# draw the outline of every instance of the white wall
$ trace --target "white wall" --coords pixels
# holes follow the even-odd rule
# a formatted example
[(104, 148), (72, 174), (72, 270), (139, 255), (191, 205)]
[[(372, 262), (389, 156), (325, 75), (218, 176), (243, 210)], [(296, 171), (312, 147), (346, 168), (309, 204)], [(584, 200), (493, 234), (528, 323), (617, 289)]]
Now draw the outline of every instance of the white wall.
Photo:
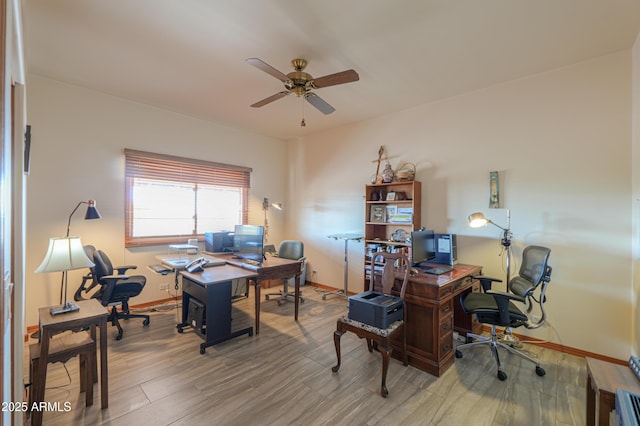
[[(139, 264), (138, 272), (148, 277), (147, 287), (131, 304), (142, 303), (167, 298), (167, 294), (159, 289), (160, 284), (170, 281), (169, 277), (160, 277), (147, 270), (146, 265), (158, 263), (154, 256), (167, 253), (167, 247), (124, 249), (124, 148), (128, 148), (252, 167), (249, 222), (258, 225), (263, 223), (262, 199), (285, 200), (286, 151), (284, 142), (222, 125), (204, 121), (50, 80), (31, 74), (28, 78), (28, 113), (32, 131), (31, 174), (27, 180), (27, 247), (26, 268), (27, 274), (26, 325), (37, 325), (37, 308), (57, 304), (59, 295), (60, 274), (33, 274), (43, 257), (50, 237), (64, 236), (69, 215), (78, 202), (95, 198), (102, 220), (83, 221), (85, 205), (72, 218), (71, 235), (80, 235), (84, 244), (92, 244), (106, 252), (115, 264)], [(270, 210), (269, 214), (270, 242), (276, 243), (283, 239), (285, 211)], [(71, 271), (69, 283), (70, 299), (80, 282), (83, 271)]]
[[(439, 232), (458, 233), (459, 262), (484, 266), (486, 275), (503, 277), (498, 228), (470, 229), (465, 222), (468, 213), (483, 211), (498, 224), (505, 224), (505, 210), (488, 210), (489, 171), (500, 170), (503, 180), (501, 189), (505, 207), (511, 210), (515, 258), (518, 265), (523, 246), (536, 243), (551, 248), (552, 278), (548, 293), (548, 326), (530, 334), (568, 346), (626, 360), (632, 349), (631, 122), (631, 52), (627, 51), (426, 105), (289, 142), (289, 152), (298, 182), (291, 182), (288, 196), (295, 196), (296, 215), (290, 218), (293, 233), (306, 242), (310, 271), (318, 271), (312, 281), (341, 288), (343, 244), (325, 237), (334, 232), (363, 231), (364, 209), (364, 187), (375, 170), (374, 160), (380, 145), (386, 146), (393, 167), (407, 161), (417, 164), (417, 179), (423, 182), (422, 224)], [(355, 292), (363, 289), (363, 244), (353, 243), (350, 252), (349, 289)]]
[(637, 356), (640, 352), (640, 305), (638, 302), (640, 291), (640, 34), (638, 34), (632, 52), (632, 161), (633, 165), (632, 184), (632, 191), (633, 195), (632, 206), (632, 222), (633, 230), (632, 234), (633, 242), (633, 278), (634, 284), (632, 294), (633, 305), (634, 307), (633, 354)]

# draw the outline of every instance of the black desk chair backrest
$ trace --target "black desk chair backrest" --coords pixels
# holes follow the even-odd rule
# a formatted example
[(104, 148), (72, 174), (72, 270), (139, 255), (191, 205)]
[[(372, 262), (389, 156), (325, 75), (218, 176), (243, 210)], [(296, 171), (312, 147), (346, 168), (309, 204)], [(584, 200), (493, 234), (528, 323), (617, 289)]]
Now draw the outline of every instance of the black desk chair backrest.
[(521, 265), (518, 276), (511, 279), (508, 284), (509, 291), (517, 295), (524, 297), (530, 297), (540, 284), (548, 283), (550, 279), (551, 269), (548, 265), (548, 261), (551, 250), (545, 247), (531, 245), (525, 248), (523, 252)]
[[(75, 301), (84, 299), (83, 294), (87, 294), (95, 287), (99, 285), (100, 289), (89, 296), (98, 300), (104, 306), (111, 306), (109, 320), (119, 330), (115, 340), (121, 340), (123, 331), (118, 319), (143, 318), (143, 325), (148, 325), (150, 321), (149, 315), (135, 314), (130, 313), (128, 302), (130, 298), (138, 296), (146, 286), (146, 277), (142, 275), (125, 275), (128, 270), (138, 269), (136, 265), (126, 265), (114, 267), (108, 256), (103, 252), (88, 244), (84, 249), (86, 254), (95, 264), (90, 270), (91, 272), (83, 277), (83, 281), (74, 296)], [(116, 309), (121, 304), (121, 310)]]

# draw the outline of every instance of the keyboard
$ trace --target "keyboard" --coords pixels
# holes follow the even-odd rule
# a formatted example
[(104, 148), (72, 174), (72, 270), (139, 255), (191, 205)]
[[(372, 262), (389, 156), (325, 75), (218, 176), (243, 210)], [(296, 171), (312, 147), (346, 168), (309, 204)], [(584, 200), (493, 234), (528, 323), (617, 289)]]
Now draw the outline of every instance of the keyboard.
[(425, 272), (429, 274), (438, 275), (449, 272), (453, 270), (452, 266), (435, 266), (431, 267), (427, 268), (429, 269), (424, 269)]
[(241, 265), (242, 268), (246, 268), (247, 269), (256, 271), (259, 269), (260, 265), (258, 264), (254, 264), (246, 262), (243, 262)]
[(202, 266), (206, 268), (211, 267), (218, 266), (222, 266), (226, 264), (226, 262), (224, 259), (218, 258), (212, 256), (206, 255), (207, 256), (203, 256), (207, 261), (207, 263)]

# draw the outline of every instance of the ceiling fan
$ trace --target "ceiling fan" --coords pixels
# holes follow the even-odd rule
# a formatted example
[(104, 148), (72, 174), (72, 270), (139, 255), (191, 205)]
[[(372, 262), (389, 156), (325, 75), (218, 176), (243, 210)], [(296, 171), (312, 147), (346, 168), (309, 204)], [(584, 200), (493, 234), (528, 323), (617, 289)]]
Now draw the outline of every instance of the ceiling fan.
[[(289, 95), (293, 93), (307, 101), (325, 115), (336, 111), (333, 107), (311, 90), (352, 82), (360, 80), (357, 72), (351, 69), (317, 78), (313, 78), (310, 74), (304, 72), (308, 62), (304, 59), (295, 59), (291, 61), (291, 65), (294, 71), (286, 75), (258, 58), (250, 58), (245, 61), (251, 65), (280, 80), (284, 85), (287, 90), (282, 91), (257, 102), (251, 105), (251, 107), (258, 108)], [(305, 126), (304, 116), (301, 122), (301, 126)]]

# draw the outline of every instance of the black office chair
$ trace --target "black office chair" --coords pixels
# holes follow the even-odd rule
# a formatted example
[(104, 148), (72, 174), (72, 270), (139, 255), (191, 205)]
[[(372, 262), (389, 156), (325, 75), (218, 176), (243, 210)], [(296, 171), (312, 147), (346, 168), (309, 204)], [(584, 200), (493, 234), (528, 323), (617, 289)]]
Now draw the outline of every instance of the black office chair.
[[(289, 240), (283, 240), (280, 245), (277, 252), (271, 255), (297, 261), (303, 263), (301, 276), (300, 279), (303, 285), (306, 277), (306, 258), (304, 255), (304, 245), (301, 241)], [(279, 306), (286, 301), (295, 301), (295, 293), (289, 292), (289, 284), (294, 285), (294, 278), (284, 278), (283, 290), (276, 293), (271, 293), (265, 294), (265, 299), (269, 300), (270, 296), (278, 296), (277, 302)], [(300, 295), (300, 302), (304, 304), (304, 298)]]
[[(90, 291), (99, 285), (99, 289), (89, 297), (99, 300), (102, 305), (111, 309), (108, 319), (118, 330), (115, 340), (122, 340), (123, 330), (118, 319), (143, 318), (143, 325), (147, 326), (150, 322), (149, 315), (131, 313), (128, 304), (130, 298), (138, 296), (142, 291), (146, 283), (146, 277), (141, 275), (126, 275), (126, 271), (138, 267), (133, 265), (119, 266), (114, 268), (108, 256), (100, 250), (96, 250), (94, 246), (88, 245), (83, 247), (88, 257), (94, 262), (95, 266), (91, 268), (91, 272), (83, 277), (83, 281), (73, 297), (77, 301), (85, 299), (84, 295), (88, 295)], [(116, 309), (121, 304), (121, 310)], [(114, 276), (114, 270), (118, 272)]]
[[(469, 314), (474, 314), (479, 322), (491, 325), (491, 336), (488, 338), (467, 333), (467, 343), (457, 346), (455, 353), (456, 358), (462, 358), (462, 350), (469, 347), (481, 345), (488, 345), (495, 358), (498, 369), (497, 377), (502, 381), (507, 380), (507, 375), (502, 369), (498, 352), (499, 347), (504, 349), (535, 364), (535, 371), (538, 376), (545, 376), (545, 370), (540, 366), (539, 362), (514, 348), (510, 345), (499, 340), (496, 331), (496, 326), (511, 328), (523, 326), (530, 329), (539, 328), (544, 322), (546, 316), (544, 306), (546, 299), (546, 291), (550, 278), (552, 268), (548, 264), (550, 249), (539, 246), (529, 246), (524, 249), (519, 275), (511, 279), (507, 284), (508, 292), (492, 291), (491, 282), (501, 282), (501, 280), (484, 276), (474, 277), (480, 280), (484, 291), (479, 293), (470, 293), (461, 299), (462, 309)], [(534, 321), (531, 312), (535, 305), (539, 306), (541, 313), (541, 317)], [(524, 304), (524, 313), (513, 301)]]

